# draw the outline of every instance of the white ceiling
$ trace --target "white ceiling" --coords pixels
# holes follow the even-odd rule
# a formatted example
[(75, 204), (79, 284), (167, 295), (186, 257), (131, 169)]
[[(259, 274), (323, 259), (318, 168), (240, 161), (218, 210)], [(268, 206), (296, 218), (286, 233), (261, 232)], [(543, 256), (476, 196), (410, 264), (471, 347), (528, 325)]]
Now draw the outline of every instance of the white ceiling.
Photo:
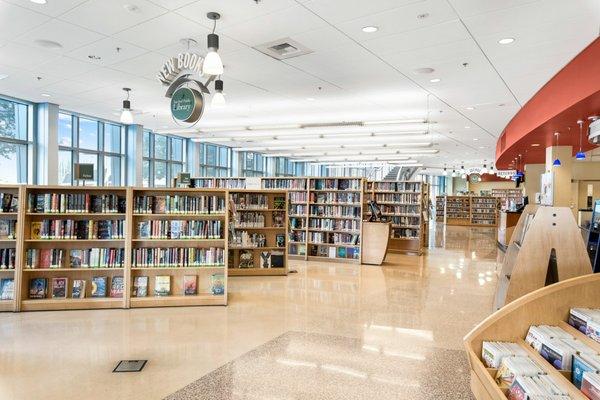
[[(228, 105), (224, 108), (206, 109), (200, 129), (274, 124), (413, 119), (429, 118), (431, 134), (415, 138), (401, 135), (369, 140), (361, 136), (331, 140), (306, 137), (306, 145), (318, 146), (321, 139), (328, 154), (358, 154), (348, 149), (340, 149), (340, 144), (385, 144), (407, 147), (406, 143), (429, 141), (439, 153), (412, 157), (428, 166), (473, 166), (494, 158), (496, 140), (508, 121), (539, 88), (598, 35), (600, 26), (600, 0), (262, 0), (257, 4), (252, 0), (48, 0), (45, 6), (26, 0), (0, 0), (0, 74), (10, 75), (0, 82), (0, 94), (37, 102), (52, 101), (67, 110), (115, 120), (123, 98), (122, 87), (132, 87), (132, 105), (143, 113), (136, 115), (136, 122), (155, 130), (179, 128), (170, 118), (168, 98), (154, 76), (167, 58), (185, 50), (179, 39), (191, 37), (198, 41), (196, 51), (203, 54), (212, 24), (205, 16), (211, 10), (223, 14), (217, 26), (225, 72), (223, 77)], [(253, 49), (258, 45), (288, 36), (312, 50), (311, 54), (279, 62)], [(282, 143), (264, 138), (253, 143), (229, 142), (232, 146), (274, 148)], [(55, 51), (36, 45), (37, 38), (58, 41), (63, 47)], [(415, 68), (432, 67), (436, 71), (428, 75), (414, 73)], [(513, 44), (500, 45), (497, 40), (508, 36), (517, 39)], [(376, 33), (363, 33), (362, 26), (379, 26)], [(307, 150), (298, 144), (299, 158), (306, 158)], [(288, 131), (302, 142), (303, 131)], [(381, 150), (382, 157), (389, 158), (390, 149)], [(380, 154), (371, 147), (362, 154)], [(441, 78), (439, 83), (429, 83), (430, 78)], [(89, 60), (92, 53), (102, 60)], [(246, 131), (239, 134), (246, 137), (253, 133)], [(284, 155), (293, 150), (277, 150)]]

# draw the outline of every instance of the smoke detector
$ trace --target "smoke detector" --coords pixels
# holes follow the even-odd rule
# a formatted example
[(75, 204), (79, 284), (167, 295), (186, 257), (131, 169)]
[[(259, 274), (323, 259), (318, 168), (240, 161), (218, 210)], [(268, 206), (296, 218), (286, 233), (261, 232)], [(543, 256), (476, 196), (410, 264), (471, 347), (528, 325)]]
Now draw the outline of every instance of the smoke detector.
[(254, 48), (262, 53), (278, 60), (282, 60), (296, 57), (312, 53), (313, 51), (296, 41), (290, 38), (283, 38), (256, 46)]

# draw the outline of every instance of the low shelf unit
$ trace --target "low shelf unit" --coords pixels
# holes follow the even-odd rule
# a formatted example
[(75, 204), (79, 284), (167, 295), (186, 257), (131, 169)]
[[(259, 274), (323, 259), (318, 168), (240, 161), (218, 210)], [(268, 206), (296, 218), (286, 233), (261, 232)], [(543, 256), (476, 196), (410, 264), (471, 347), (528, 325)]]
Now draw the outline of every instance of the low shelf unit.
[(18, 300), (20, 291), (22, 248), (23, 243), (20, 236), (24, 199), (24, 186), (0, 185), (0, 301), (0, 311), (18, 311), (20, 303)]
[(452, 225), (465, 226), (470, 225), (471, 219), (471, 200), (470, 196), (446, 196), (445, 212), (446, 220), (446, 225)]
[(490, 196), (471, 196), (471, 226), (477, 226), (498, 227), (498, 222), (499, 202), (498, 198)]
[(129, 307), (135, 307), (222, 305), (227, 305), (227, 248), (228, 234), (227, 191), (215, 188), (164, 188), (133, 188), (131, 192), (131, 224), (129, 236), (131, 240), (130, 288)]
[(515, 205), (523, 204), (524, 197), (522, 189), (518, 188), (513, 188), (511, 189), (492, 189), (491, 194), (492, 197), (496, 197), (499, 199), (500, 205), (502, 209), (509, 209), (511, 202)]
[(308, 191), (308, 259), (322, 261), (351, 262), (361, 263), (361, 248), (363, 193), (363, 178), (310, 178), (308, 182), (309, 186)]
[(436, 222), (444, 222), (445, 220), (445, 212), (446, 196), (436, 196)]
[(233, 189), (228, 191), (229, 217), (228, 272), (229, 276), (251, 276), (266, 275), (279, 276), (288, 274), (287, 254), (288, 230), (288, 192), (280, 190), (269, 190)]
[(129, 259), (126, 229), (128, 188), (44, 186), (26, 186), (24, 190), (20, 260), (20, 271), (22, 275), (19, 289), (20, 311), (114, 308), (125, 308), (127, 304), (128, 275), (127, 270)]

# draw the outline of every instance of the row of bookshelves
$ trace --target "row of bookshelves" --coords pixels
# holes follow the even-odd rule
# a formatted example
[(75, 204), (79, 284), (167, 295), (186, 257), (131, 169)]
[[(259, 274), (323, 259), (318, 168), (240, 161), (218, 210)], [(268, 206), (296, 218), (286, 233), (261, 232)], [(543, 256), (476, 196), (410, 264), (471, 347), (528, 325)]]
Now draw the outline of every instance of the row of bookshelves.
[(499, 200), (495, 197), (487, 196), (438, 196), (436, 199), (436, 221), (441, 222), (445, 221), (446, 225), (475, 226), (483, 226), (496, 227), (498, 223)]

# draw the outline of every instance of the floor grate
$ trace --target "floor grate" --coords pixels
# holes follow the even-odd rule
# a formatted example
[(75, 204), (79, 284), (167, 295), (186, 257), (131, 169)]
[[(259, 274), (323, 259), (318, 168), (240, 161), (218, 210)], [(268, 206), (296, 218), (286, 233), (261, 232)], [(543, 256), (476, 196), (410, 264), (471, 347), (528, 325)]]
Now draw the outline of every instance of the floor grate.
[(123, 372), (139, 372), (143, 369), (147, 362), (147, 360), (121, 360), (113, 370), (114, 373)]

